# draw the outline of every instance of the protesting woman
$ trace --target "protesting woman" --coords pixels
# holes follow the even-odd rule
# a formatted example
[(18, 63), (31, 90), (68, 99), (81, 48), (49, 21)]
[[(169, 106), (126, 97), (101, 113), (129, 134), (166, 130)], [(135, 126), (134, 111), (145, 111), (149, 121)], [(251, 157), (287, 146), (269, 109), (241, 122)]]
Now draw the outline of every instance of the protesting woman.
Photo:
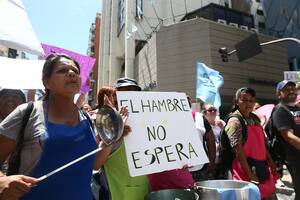
[[(81, 86), (80, 67), (76, 61), (65, 55), (51, 54), (46, 60), (43, 69), (42, 80), (46, 90), (46, 95), (43, 101), (34, 102), (32, 111), (30, 114), (24, 133), (24, 139), (21, 150), (20, 166), (16, 173), (21, 175), (14, 175), (10, 176), (0, 175), (0, 199), (26, 199), (35, 200), (39, 199), (48, 200), (64, 200), (68, 199), (77, 200), (91, 200), (92, 196), (90, 185), (93, 168), (98, 169), (103, 163), (102, 155), (107, 149), (102, 143), (98, 144), (90, 122), (87, 117), (73, 102), (74, 95), (79, 92)], [(15, 151), (18, 142), (21, 123), (27, 108), (27, 104), (22, 104), (13, 111), (0, 125), (0, 165)], [(60, 172), (41, 181), (38, 178), (77, 158), (82, 156), (98, 148), (103, 148), (97, 154), (92, 155)]]
[(203, 114), (209, 123), (212, 129), (214, 135), (216, 147), (216, 151), (215, 164), (216, 166), (214, 170), (214, 179), (222, 179), (226, 178), (226, 174), (220, 172), (223, 170), (221, 169), (222, 165), (221, 164), (220, 153), (221, 131), (225, 124), (226, 123), (222, 120), (220, 118), (217, 113), (218, 111), (213, 104), (204, 104), (203, 107)]
[[(125, 143), (122, 137), (117, 143), (111, 145), (109, 154), (105, 154), (104, 159), (105, 157), (104, 169), (107, 180), (111, 200), (142, 200), (149, 192), (149, 188), (148, 181), (146, 176), (136, 176), (134, 177), (130, 176), (129, 171), (128, 164), (125, 151)], [(107, 87), (103, 87), (99, 90), (98, 97), (98, 102), (99, 110), (104, 103), (110, 105), (113, 107), (117, 108), (116, 91), (139, 91), (142, 89), (137, 85), (136, 81), (128, 78), (119, 78), (116, 83), (116, 88)], [(130, 132), (131, 130), (129, 126), (124, 126), (125, 132)], [(123, 107), (119, 108), (120, 112), (124, 109)], [(123, 132), (123, 136), (127, 135)]]
[(258, 184), (262, 199), (276, 199), (275, 190), (275, 184), (276, 180), (274, 180), (273, 174), (276, 173), (276, 168), (267, 150), (265, 141), (266, 139), (258, 117), (252, 113), (253, 108), (256, 101), (256, 94), (253, 89), (244, 87), (237, 90), (235, 97), (234, 107), (229, 116), (229, 119), (225, 128), (226, 133), (230, 141), (230, 144), (235, 151), (236, 157), (232, 164), (232, 173), (233, 179), (248, 181)]

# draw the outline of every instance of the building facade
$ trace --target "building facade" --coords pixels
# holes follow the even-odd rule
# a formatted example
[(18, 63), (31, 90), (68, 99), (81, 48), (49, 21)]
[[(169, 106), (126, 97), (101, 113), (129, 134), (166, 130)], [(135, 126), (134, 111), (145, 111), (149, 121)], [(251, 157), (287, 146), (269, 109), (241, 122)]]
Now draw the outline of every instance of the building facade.
[(88, 103), (93, 106), (96, 102), (97, 98), (98, 84), (99, 68), (99, 62), (100, 56), (99, 58), (100, 50), (100, 33), (101, 19), (101, 15), (102, 14), (98, 13), (96, 15), (95, 22), (91, 25), (89, 33), (89, 42), (88, 46), (87, 55), (96, 59), (94, 66), (90, 74), (90, 91), (88, 94)]
[(9, 56), (8, 55), (8, 48), (4, 46), (0, 45), (0, 56), (5, 57)]
[(149, 39), (159, 30), (161, 26), (177, 23), (188, 13), (211, 3), (226, 5), (227, 7), (231, 7), (231, 1), (225, 0), (174, 0), (169, 1), (163, 0), (103, 0), (101, 25), (100, 54), (100, 63), (98, 84), (101, 88), (102, 85), (112, 85), (117, 78), (124, 76), (133, 77), (134, 73), (134, 59), (136, 54)]
[[(179, 23), (163, 27), (155, 34), (138, 54), (135, 58), (135, 73), (134, 77), (138, 80), (139, 84), (144, 90), (163, 91), (181, 91), (186, 93), (195, 99), (196, 93), (196, 82), (197, 78), (196, 67), (196, 62), (203, 62), (208, 66), (220, 72), (224, 79), (224, 84), (220, 90), (223, 106), (226, 111), (232, 106), (232, 102), (236, 89), (245, 86), (254, 88), (257, 92), (258, 101), (262, 104), (269, 103), (273, 103), (277, 101), (275, 93), (275, 86), (278, 81), (282, 80), (284, 71), (288, 70), (288, 64), (286, 44), (280, 43), (264, 46), (262, 53), (239, 63), (236, 53), (229, 57), (229, 62), (223, 62), (218, 51), (220, 47), (225, 46), (230, 50), (234, 49), (237, 43), (254, 32), (242, 29), (209, 20), (196, 18)], [(262, 42), (273, 40), (274, 38), (264, 34), (259, 34), (259, 40)]]
[(244, 1), (236, 0), (231, 0), (232, 9), (240, 11), (244, 13), (250, 14), (253, 16), (254, 22), (254, 26), (257, 31), (261, 33), (264, 33), (265, 29), (265, 16), (263, 6), (263, 1), (259, 0), (248, 0)]
[(113, 85), (116, 79), (123, 76), (136, 78), (144, 90), (165, 91), (183, 91), (195, 99), (196, 85), (196, 65), (197, 61), (203, 62), (208, 66), (220, 72), (226, 81), (221, 89), (222, 100), (225, 112), (231, 105), (235, 90), (240, 87), (245, 86), (253, 87), (257, 92), (260, 104), (276, 102), (275, 89), (275, 84), (283, 78), (283, 71), (289, 71), (286, 43), (277, 43), (272, 45), (264, 46), (261, 54), (240, 63), (236, 55), (230, 56), (228, 64), (223, 62), (218, 52), (220, 47), (226, 46), (230, 49), (235, 49), (236, 44), (255, 32), (259, 34), (260, 43), (276, 39), (266, 34), (265, 11), (261, 1), (257, 0), (208, 1), (180, 0), (173, 1), (155, 0), (143, 1), (113, 0), (103, 2), (102, 24), (100, 46), (100, 74), (98, 85)]
[[(265, 25), (266, 33), (275, 37), (282, 38), (288, 37), (292, 37), (300, 39), (300, 1), (298, 0), (281, 1), (279, 0), (263, 0), (263, 6), (265, 14)], [(295, 71), (300, 71), (300, 44), (295, 42), (288, 42), (288, 52), (289, 56), (290, 70)]]
[(0, 45), (0, 56), (5, 57), (13, 58), (22, 59), (28, 59), (25, 52), (16, 50), (17, 49), (12, 49), (2, 45)]

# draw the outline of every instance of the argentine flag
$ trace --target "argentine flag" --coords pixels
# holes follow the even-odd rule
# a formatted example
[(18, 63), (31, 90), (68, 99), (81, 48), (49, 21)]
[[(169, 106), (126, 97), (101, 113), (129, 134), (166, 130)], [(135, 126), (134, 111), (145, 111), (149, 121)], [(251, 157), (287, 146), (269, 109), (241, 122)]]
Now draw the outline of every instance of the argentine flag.
[(206, 103), (210, 103), (214, 105), (217, 108), (219, 108), (221, 104), (221, 100), (219, 92), (219, 88), (223, 85), (224, 81), (223, 77), (219, 74), (219, 72), (208, 67), (203, 63), (198, 62), (197, 65), (197, 70), (196, 91), (196, 98), (199, 98)]

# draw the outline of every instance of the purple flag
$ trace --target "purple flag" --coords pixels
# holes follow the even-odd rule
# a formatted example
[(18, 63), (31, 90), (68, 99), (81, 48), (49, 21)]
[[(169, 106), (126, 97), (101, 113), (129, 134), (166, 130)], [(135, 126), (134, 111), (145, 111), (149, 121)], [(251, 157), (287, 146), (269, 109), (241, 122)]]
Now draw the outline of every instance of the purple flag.
[(77, 61), (79, 63), (80, 67), (80, 72), (82, 80), (81, 90), (79, 90), (83, 93), (85, 93), (89, 91), (89, 86), (87, 83), (88, 78), (91, 71), (95, 63), (95, 58), (94, 58), (80, 54), (64, 49), (57, 47), (45, 44), (42, 44), (42, 47), (45, 53), (45, 57), (42, 58), (45, 59), (49, 54), (56, 53), (62, 53), (67, 55), (71, 57)]

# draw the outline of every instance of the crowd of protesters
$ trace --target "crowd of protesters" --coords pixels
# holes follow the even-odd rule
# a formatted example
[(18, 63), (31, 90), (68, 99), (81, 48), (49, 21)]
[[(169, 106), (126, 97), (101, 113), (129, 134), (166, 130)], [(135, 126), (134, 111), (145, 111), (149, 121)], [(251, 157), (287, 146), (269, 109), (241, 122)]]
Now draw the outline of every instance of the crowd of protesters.
[[(75, 60), (65, 55), (52, 54), (45, 61), (42, 78), (46, 93), (43, 99), (32, 104), (26, 103), (25, 95), (19, 90), (0, 89), (0, 200), (26, 199), (31, 200), (40, 199), (109, 200), (141, 200), (151, 192), (166, 189), (191, 189), (197, 181), (221, 179), (232, 179), (253, 182), (258, 186), (262, 199), (268, 200), (277, 199), (275, 188), (276, 180), (281, 177), (280, 165), (286, 165), (291, 175), (295, 193), (295, 199), (300, 200), (300, 98), (294, 82), (283, 80), (276, 85), (276, 92), (279, 102), (273, 109), (270, 119), (272, 123), (266, 124), (266, 130), (272, 130), (279, 142), (281, 154), (281, 163), (273, 156), (266, 145), (268, 134), (264, 130), (260, 119), (253, 112), (260, 107), (256, 100), (256, 93), (254, 89), (246, 87), (238, 88), (234, 95), (233, 108), (224, 121), (220, 118), (218, 109), (210, 101), (204, 104), (201, 111), (192, 113), (200, 143), (202, 144), (209, 160), (207, 164), (194, 166), (185, 166), (181, 169), (176, 169), (142, 176), (130, 177), (125, 151), (123, 137), (130, 134), (131, 128), (126, 125), (121, 138), (111, 145), (105, 145), (101, 139), (94, 124), (98, 110), (106, 104), (121, 112), (124, 122), (128, 116), (127, 108), (118, 108), (116, 96), (116, 91), (142, 91), (140, 87), (135, 80), (126, 77), (118, 79), (113, 87), (104, 85), (98, 92), (97, 105), (94, 110), (87, 102), (78, 107), (74, 102), (74, 95), (80, 90), (80, 67)], [(224, 129), (235, 154), (235, 158), (228, 173), (222, 170), (222, 162), (220, 158), (221, 134)], [(61, 173), (41, 181), (40, 177), (70, 161), (93, 150), (99, 146), (100, 151)], [(91, 179), (98, 185), (97, 190), (92, 193)], [(28, 118), (23, 128), (24, 119), (27, 114)]]

